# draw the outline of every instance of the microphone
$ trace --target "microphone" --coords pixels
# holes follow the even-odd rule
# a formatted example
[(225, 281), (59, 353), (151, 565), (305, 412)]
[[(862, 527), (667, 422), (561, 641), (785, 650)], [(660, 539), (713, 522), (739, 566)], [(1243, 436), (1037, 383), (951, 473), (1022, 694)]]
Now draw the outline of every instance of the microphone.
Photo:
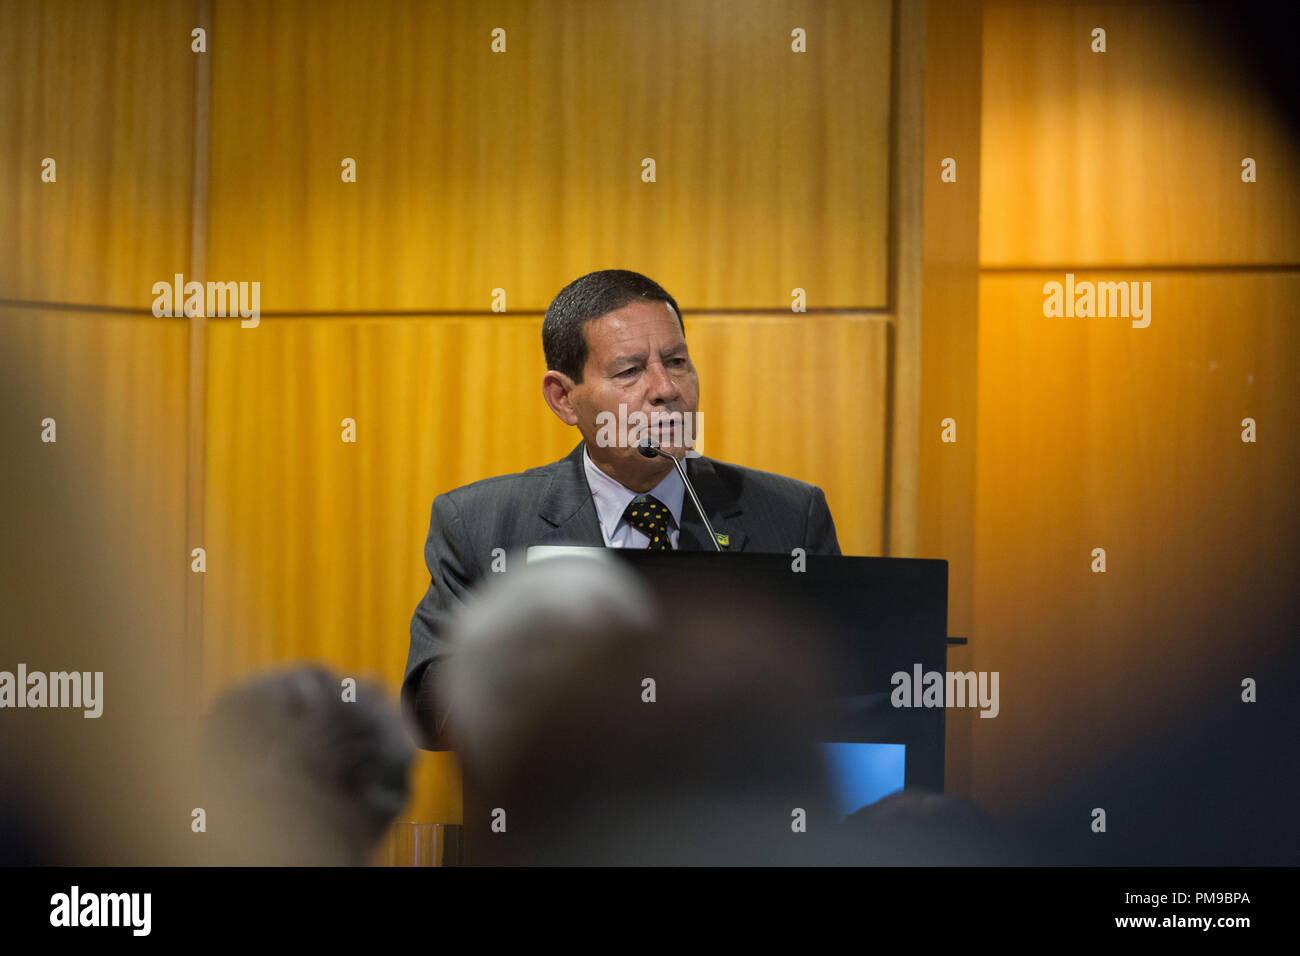
[(650, 459), (658, 456), (666, 458), (672, 461), (684, 484), (686, 490), (704, 524), (710, 540), (714, 546), (716, 551), (721, 552), (722, 548), (718, 542), (716, 534), (688, 477), (680, 461), (674, 456), (666, 452), (657, 444), (646, 438), (638, 446), (638, 451), (643, 457)]

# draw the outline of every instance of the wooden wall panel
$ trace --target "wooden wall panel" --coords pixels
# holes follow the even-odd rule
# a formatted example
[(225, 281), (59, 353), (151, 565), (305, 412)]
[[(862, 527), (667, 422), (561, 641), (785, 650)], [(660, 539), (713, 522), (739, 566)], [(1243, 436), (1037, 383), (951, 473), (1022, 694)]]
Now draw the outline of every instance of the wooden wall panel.
[[(180, 0), (100, 0), (96, 2), (6, 0), (0, 6), (0, 167), (0, 298), (150, 308), (152, 284), (189, 268), (195, 56), (190, 49), (194, 4)], [(55, 159), (57, 182), (42, 182), (42, 160)]]
[[(562, 457), (577, 441), (542, 403), (540, 381), (543, 370), (537, 319), (438, 319), (426, 320), (264, 320), (257, 329), (242, 329), (237, 322), (213, 322), (209, 330), (208, 456), (206, 521), (210, 560), (206, 598), (206, 691), (257, 669), (303, 658), (324, 660), (346, 672), (378, 675), (396, 688), (403, 673), (410, 617), (429, 581), (422, 557), (432, 499), (437, 493), (485, 476), (519, 470)], [(341, 441), (343, 418), (356, 420), (356, 444)]]
[[(1231, 694), (1238, 681), (1294, 639), (1276, 628), (1300, 612), (1293, 573), (1300, 560), (1300, 509), (1294, 493), (1300, 446), (1293, 424), (1300, 415), (1295, 382), (1300, 373), (1300, 276), (1210, 273), (1150, 273), (1154, 312), (1149, 329), (1132, 329), (1127, 319), (1044, 318), (1041, 276), (985, 276), (981, 284), (975, 667), (1001, 672), (1002, 712), (996, 720), (974, 721), (974, 796), (988, 807), (1031, 810), (1048, 787), (1077, 784), (1086, 767), (1142, 751), (1143, 741), (1187, 718), (1208, 695)], [(1243, 444), (1241, 420), (1249, 416), (1258, 422), (1258, 443)], [(1092, 550), (1106, 548), (1107, 573), (1091, 573)]]
[[(1080, 825), (1078, 850), (1142, 861), (1146, 846), (1214, 846), (1214, 833), (1230, 834), (1246, 860), (1268, 852), (1245, 819), (1284, 799), (1272, 768), (1260, 768), (1267, 785), (1209, 783), (1259, 795), (1203, 820), (1203, 832), (1161, 833), (1162, 820), (1190, 814), (1167, 803), (1177, 775), (1233, 760), (1222, 736), (1197, 754), (1188, 735), (1239, 694), (1242, 677), (1279, 673), (1300, 607), (1293, 580), (1300, 553), (1300, 513), (1293, 492), (1300, 442), (1291, 426), (1300, 409), (1293, 382), (1300, 372), (1297, 174), (1292, 135), (1249, 76), (1251, 63), (1228, 53), (1200, 4), (1031, 5), (990, 2), (984, 12), (979, 325), (973, 667), (1001, 673), (1000, 717), (972, 722), (972, 797), (1021, 821), (1068, 821), (1058, 839), (1071, 840), (1073, 813), (1062, 797), (1091, 800), (1079, 815), (1123, 791), (1125, 844), (1101, 848)], [(1135, 330), (1129, 318), (1044, 317), (1044, 283), (1077, 281), (1150, 282), (1151, 325)], [(1258, 160), (1258, 183), (1241, 182), (1241, 158)], [(1107, 29), (1107, 53), (1090, 53), (1091, 30)], [(1258, 442), (1241, 442), (1243, 418), (1258, 422)], [(1093, 548), (1105, 548), (1106, 573), (1092, 573)], [(1256, 739), (1241, 741), (1240, 754), (1261, 753)]]
[[(186, 825), (188, 808), (200, 804), (191, 767), (190, 704), (183, 696), (184, 593), (190, 572), (185, 533), (185, 323), (0, 306), (0, 629), (6, 670), (25, 662), (30, 671), (100, 671), (99, 716), (87, 720), (82, 713), (6, 709), (0, 724), (0, 759), (6, 796), (16, 801), (17, 819), (7, 810), (6, 825), (26, 829), (43, 864), (108, 866), (186, 864), (194, 861), (195, 838)], [(42, 442), (42, 418), (57, 421), (57, 443)]]
[[(631, 267), (662, 282), (686, 308), (789, 308), (792, 288), (805, 288), (809, 307), (885, 307), (891, 3), (869, 2), (585, 2), (468, 4), (303, 2), (270, 4), (221, 0), (214, 9), (210, 278), (261, 281), (264, 310), (487, 310), (493, 288), (504, 288), (509, 308), (542, 310), (565, 282), (596, 268)], [(808, 30), (808, 54), (790, 52), (793, 27)], [(490, 31), (506, 28), (507, 53), (490, 53)], [(357, 159), (358, 183), (340, 181), (342, 158)], [(641, 160), (657, 160), (657, 183), (641, 183)]]
[(704, 440), (700, 448), (710, 457), (784, 474), (821, 486), (826, 493), (844, 554), (881, 555), (886, 401), (887, 322), (882, 316), (842, 315), (744, 316), (688, 317), (688, 339), (700, 377)]
[[(972, 633), (978, 340), (981, 52), (982, 10), (966, 0), (928, 0), (925, 90), (922, 330), (920, 436), (918, 453), (917, 556), (948, 560), (948, 635), (969, 637)], [(946, 714), (945, 790), (952, 794), (969, 795), (971, 720), (971, 715), (953, 709)], [(952, 670), (969, 670), (969, 646), (950, 646), (947, 659)], [(942, 422), (950, 417), (957, 423), (957, 442), (941, 441)], [(940, 178), (945, 158), (956, 161), (956, 181), (947, 183)]]
[[(1293, 174), (1297, 142), (1273, 111), (1270, 100), (1246, 81), (1245, 64), (1228, 55), (1194, 4), (1039, 5), (990, 3), (986, 6), (983, 105), (983, 216), (981, 220), (981, 258), (984, 266), (1049, 265), (1280, 263), (1300, 261), (1300, 191)], [(1258, 182), (1248, 185), (1240, 181), (1244, 156), (1258, 161)], [(1107, 29), (1107, 53), (1091, 53), (1091, 30)]]
[[(12, 582), (34, 573), (25, 562), (43, 561), (40, 573), (57, 580), (51, 565), (65, 578), (67, 603), (45, 608), (49, 640), (42, 650), (51, 657), (51, 669), (104, 670), (119, 708), (127, 702), (120, 694), (131, 666), (144, 666), (179, 686), (183, 665), (184, 591), (189, 562), (185, 531), (185, 368), (186, 330), (184, 322), (0, 307), (0, 352), (23, 404), (22, 413), (4, 417), (22, 430), (0, 436), (7, 471), (42, 476), (47, 485), (101, 517), (57, 541), (36, 530), (34, 537), (22, 538), (19, 528), (64, 527), (61, 515), (22, 513), (36, 502), (6, 500), (5, 544), (21, 538), (23, 559), (0, 570)], [(161, 646), (148, 646), (146, 661), (135, 655), (141, 650), (134, 638), (120, 642), (92, 598), (88, 579), (100, 580), (110, 570), (124, 591), (113, 598), (149, 622), (140, 629), (163, 637)], [(44, 418), (55, 420), (57, 442), (45, 443), (41, 439)]]
[(893, 96), (891, 130), (890, 239), (891, 300), (894, 319), (890, 344), (889, 425), (886, 441), (887, 498), (883, 553), (893, 557), (918, 557), (919, 451), (921, 442), (922, 362), (924, 342), (922, 315), (924, 243), (922, 234), (925, 184), (925, 82), (927, 54), (927, 4), (898, 4), (894, 34)]

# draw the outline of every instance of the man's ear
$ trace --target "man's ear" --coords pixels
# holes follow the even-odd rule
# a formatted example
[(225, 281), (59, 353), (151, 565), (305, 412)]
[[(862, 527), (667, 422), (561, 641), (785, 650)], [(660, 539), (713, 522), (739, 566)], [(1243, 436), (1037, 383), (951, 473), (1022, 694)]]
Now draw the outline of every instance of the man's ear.
[(569, 397), (575, 385), (570, 377), (556, 370), (548, 370), (543, 377), (542, 383), (544, 400), (558, 418), (565, 423), (572, 426), (577, 424), (578, 416)]

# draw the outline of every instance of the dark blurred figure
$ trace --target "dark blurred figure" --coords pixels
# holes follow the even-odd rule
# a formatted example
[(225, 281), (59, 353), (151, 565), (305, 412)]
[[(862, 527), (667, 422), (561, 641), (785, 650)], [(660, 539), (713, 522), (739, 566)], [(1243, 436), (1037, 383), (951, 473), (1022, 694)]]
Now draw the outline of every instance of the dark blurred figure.
[(340, 677), (315, 666), (267, 675), (236, 686), (218, 698), (204, 721), (202, 749), (208, 798), (206, 835), (213, 863), (243, 865), (364, 865), (369, 861), (384, 833), (406, 802), (414, 746), (379, 685), (357, 684), (355, 701), (344, 701)]
[(629, 569), (608, 558), (553, 558), (498, 577), (462, 608), (452, 625), (457, 652), (440, 676), (442, 699), (449, 702), (448, 730), (464, 761), (467, 862), (474, 864), (808, 864), (823, 861), (836, 827), (824, 771), (816, 746), (822, 697), (815, 655), (799, 651), (801, 624), (742, 589), (675, 600), (666, 608)]
[(990, 815), (969, 802), (927, 791), (902, 790), (889, 795), (851, 814), (841, 825), (843, 838), (839, 848), (840, 863), (882, 866), (1000, 866), (1022, 864), (1027, 862)]
[[(17, 794), (0, 792), (0, 867), (38, 866), (57, 856), (53, 837), (48, 831), (49, 817), (36, 811), (30, 799)], [(27, 779), (28, 775), (11, 765), (0, 764), (0, 779)]]

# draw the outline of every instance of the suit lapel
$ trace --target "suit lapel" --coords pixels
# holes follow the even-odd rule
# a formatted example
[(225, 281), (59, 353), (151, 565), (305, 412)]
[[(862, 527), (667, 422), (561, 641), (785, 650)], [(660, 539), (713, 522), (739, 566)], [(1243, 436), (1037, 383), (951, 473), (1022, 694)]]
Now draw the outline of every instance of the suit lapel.
[(561, 543), (602, 547), (604, 540), (584, 472), (582, 457), (582, 442), (569, 455), (555, 464), (555, 469), (541, 503), (539, 515), (549, 528), (543, 532), (536, 543)]
[[(692, 483), (707, 513), (715, 532), (726, 539), (723, 551), (738, 552), (743, 550), (747, 536), (740, 523), (740, 517), (743, 512), (738, 500), (731, 494), (716, 473), (711, 462), (707, 457), (687, 459), (685, 466)], [(679, 550), (714, 550), (708, 539), (708, 533), (697, 514), (693, 503), (687, 493), (683, 506), (679, 543)]]
[[(601, 547), (604, 541), (583, 466), (582, 447), (580, 442), (567, 457), (557, 463), (538, 512), (546, 528), (536, 541), (540, 544), (571, 544)], [(687, 472), (716, 532), (727, 539), (723, 551), (736, 552), (743, 550), (748, 536), (739, 522), (743, 511), (735, 496), (731, 494), (716, 473), (710, 460), (702, 457), (686, 460)], [(687, 494), (684, 500), (678, 550), (713, 550), (707, 532)]]

